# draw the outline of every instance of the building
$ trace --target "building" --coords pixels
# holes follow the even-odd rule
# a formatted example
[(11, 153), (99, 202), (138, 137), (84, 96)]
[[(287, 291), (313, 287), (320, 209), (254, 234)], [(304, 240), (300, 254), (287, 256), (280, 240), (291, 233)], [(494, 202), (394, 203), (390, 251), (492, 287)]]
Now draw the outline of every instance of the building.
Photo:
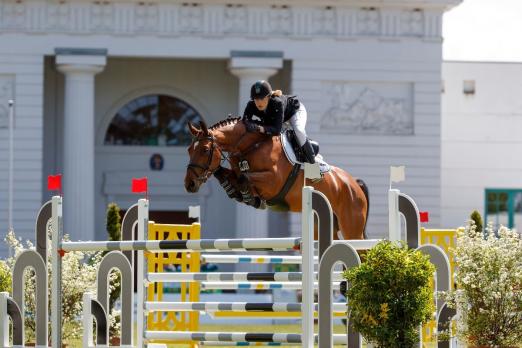
[(442, 130), (442, 170), (441, 174), (442, 186), (442, 226), (461, 226), (475, 208), (491, 223), (521, 229), (522, 225), (522, 164), (519, 157), (522, 152), (522, 141), (520, 135), (522, 128), (522, 94), (520, 90), (522, 83), (522, 63), (448, 61), (443, 63)]
[[(187, 163), (185, 121), (204, 119), (209, 125), (233, 113), (240, 113), (247, 100), (250, 83), (258, 79), (270, 79), (273, 85), (298, 96), (308, 108), (308, 134), (320, 142), (323, 155), (330, 162), (365, 180), (371, 189), (371, 213), (368, 230), (374, 238), (387, 232), (387, 190), (389, 186), (389, 165), (407, 165), (407, 182), (400, 187), (413, 196), (422, 208), (430, 211), (432, 224), (439, 225), (441, 214), (441, 99), (442, 14), (460, 0), (383, 0), (375, 1), (337, 0), (316, 2), (304, 0), (257, 2), (246, 0), (184, 2), (180, 1), (107, 1), (1, 0), (0, 5), (0, 84), (2, 88), (0, 118), (5, 126), (8, 98), (16, 101), (14, 208), (14, 226), (18, 235), (31, 239), (35, 215), (41, 203), (51, 197), (45, 188), (47, 175), (62, 172), (64, 176), (64, 230), (75, 239), (105, 239), (104, 215), (107, 202), (115, 201), (125, 209), (137, 199), (129, 189), (131, 177), (149, 176), (151, 209), (166, 216), (183, 215), (189, 205), (200, 204), (203, 212), (203, 235), (207, 238), (243, 236), (284, 236), (298, 231), (299, 216), (258, 212), (231, 202), (213, 179), (199, 195), (186, 194), (182, 184)], [(7, 129), (0, 129), (0, 161), (4, 164), (0, 172), (0, 196), (7, 196)], [(6, 199), (1, 199), (0, 216), (2, 226), (6, 226)]]

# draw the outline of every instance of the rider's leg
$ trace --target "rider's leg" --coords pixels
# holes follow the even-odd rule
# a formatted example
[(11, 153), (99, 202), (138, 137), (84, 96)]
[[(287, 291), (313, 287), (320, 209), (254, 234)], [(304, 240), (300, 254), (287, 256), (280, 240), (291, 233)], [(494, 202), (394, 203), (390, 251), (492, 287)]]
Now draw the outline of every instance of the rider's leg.
[(311, 163), (315, 163), (315, 156), (313, 148), (310, 142), (307, 138), (305, 127), (306, 127), (307, 117), (307, 112), (303, 104), (301, 102), (300, 107), (297, 111), (289, 120), (290, 123), (295, 133), (299, 145), (302, 149), (306, 162)]
[(214, 173), (214, 175), (229, 197), (238, 201), (239, 202), (243, 202), (243, 196), (239, 191), (237, 187), (237, 178), (235, 172), (229, 169), (220, 166)]

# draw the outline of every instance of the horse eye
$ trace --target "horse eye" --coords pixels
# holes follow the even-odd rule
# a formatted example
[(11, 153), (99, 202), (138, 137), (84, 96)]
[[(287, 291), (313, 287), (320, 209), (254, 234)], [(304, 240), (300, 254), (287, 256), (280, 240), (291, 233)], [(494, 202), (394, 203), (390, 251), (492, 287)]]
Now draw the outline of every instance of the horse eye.
[(205, 153), (209, 153), (210, 152), (210, 148), (206, 147), (205, 146), (204, 151)]

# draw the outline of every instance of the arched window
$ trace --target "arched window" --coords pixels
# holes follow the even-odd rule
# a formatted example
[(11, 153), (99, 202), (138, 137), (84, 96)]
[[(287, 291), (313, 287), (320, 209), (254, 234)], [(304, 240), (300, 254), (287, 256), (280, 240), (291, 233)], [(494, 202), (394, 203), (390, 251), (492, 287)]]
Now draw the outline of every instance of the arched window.
[(200, 114), (192, 107), (187, 103), (175, 97), (164, 95), (146, 95), (137, 98), (129, 102), (120, 109), (113, 118), (105, 136), (105, 145), (161, 146), (176, 146), (189, 145), (191, 141), (191, 135), (187, 125), (187, 120), (196, 123), (202, 119)]

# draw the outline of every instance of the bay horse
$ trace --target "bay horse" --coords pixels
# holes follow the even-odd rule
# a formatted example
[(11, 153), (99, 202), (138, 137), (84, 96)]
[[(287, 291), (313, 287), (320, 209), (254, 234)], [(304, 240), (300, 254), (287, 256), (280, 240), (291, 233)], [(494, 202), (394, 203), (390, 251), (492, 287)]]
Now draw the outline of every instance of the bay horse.
[[(249, 132), (241, 118), (228, 118), (208, 128), (202, 120), (198, 127), (189, 122), (188, 126), (193, 136), (193, 140), (188, 149), (189, 159), (184, 184), (187, 192), (195, 193), (219, 168), (222, 173), (221, 161), (229, 160), (231, 169), (224, 168), (231, 184), (235, 186), (243, 185), (247, 182), (253, 194), (264, 200), (269, 200), (279, 194), (294, 167), (288, 160), (282, 147), (280, 136), (269, 136), (255, 132)], [(368, 188), (362, 180), (353, 178), (348, 172), (331, 165), (331, 170), (325, 174), (321, 181), (308, 183), (326, 196), (331, 204), (334, 215), (334, 231), (339, 231), (343, 239), (365, 239), (365, 229), (369, 208)], [(297, 178), (284, 198), (288, 210), (294, 212), (300, 212), (302, 204), (302, 189), (304, 181), (304, 171), (300, 169)], [(244, 163), (245, 159), (249, 169), (240, 171), (240, 162)], [(333, 239), (338, 239), (337, 233), (334, 232)]]

